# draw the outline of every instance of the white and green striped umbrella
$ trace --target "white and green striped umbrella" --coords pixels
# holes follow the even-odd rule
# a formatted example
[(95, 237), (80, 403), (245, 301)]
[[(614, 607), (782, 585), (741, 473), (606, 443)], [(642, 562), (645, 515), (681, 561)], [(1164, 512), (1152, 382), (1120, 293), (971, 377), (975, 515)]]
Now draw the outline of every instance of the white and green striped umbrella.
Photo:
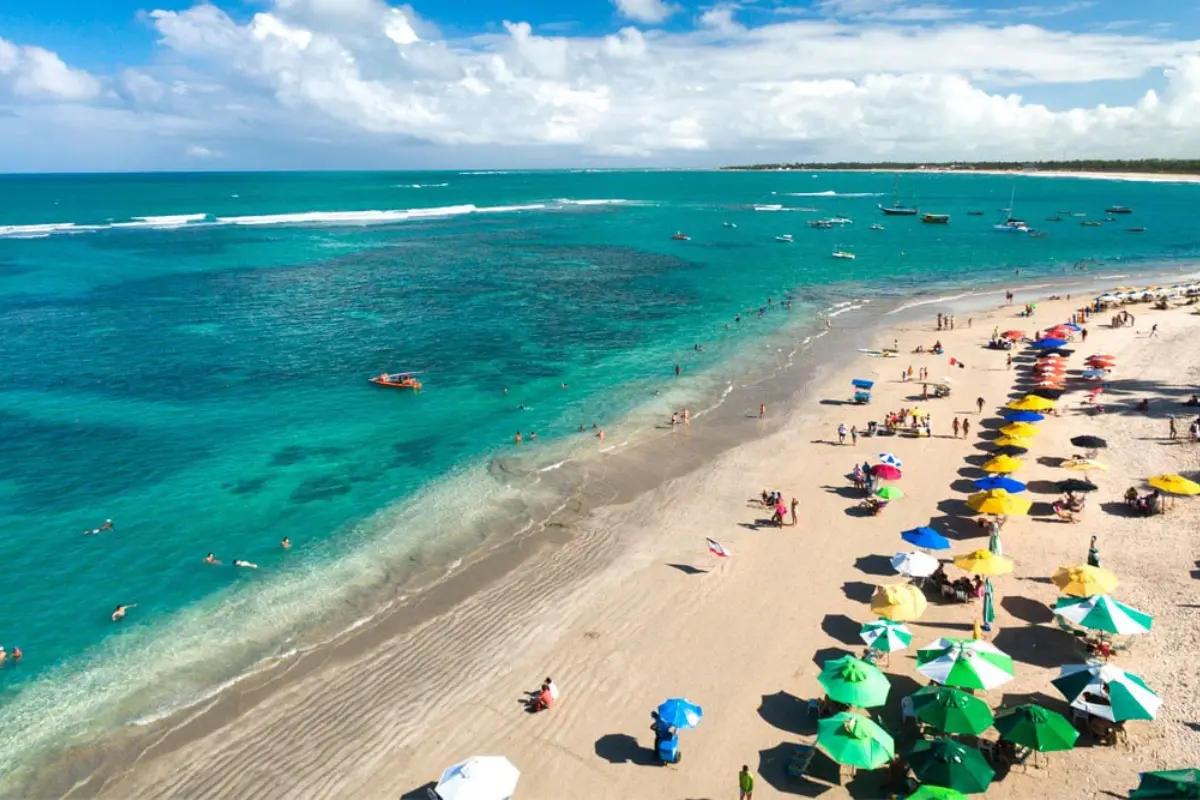
[(910, 629), (902, 623), (886, 619), (879, 619), (864, 624), (860, 632), (860, 638), (872, 649), (883, 652), (894, 652), (908, 647), (911, 643), (913, 635)]
[(986, 641), (970, 639), (941, 638), (930, 645), (917, 651), (918, 671), (939, 684), (963, 688), (989, 690), (1012, 680), (1014, 672), (1013, 659)]
[(1095, 595), (1084, 598), (1068, 597), (1059, 599), (1055, 605), (1055, 613), (1064, 619), (1084, 628), (1120, 635), (1135, 635), (1149, 632), (1153, 621), (1151, 616), (1116, 601), (1108, 595)]
[[(1093, 715), (1115, 722), (1133, 719), (1153, 720), (1163, 700), (1151, 690), (1139, 676), (1126, 672), (1111, 664), (1077, 664), (1062, 666), (1059, 677), (1052, 681), (1072, 707), (1083, 710)], [(1095, 702), (1100, 698), (1106, 699), (1109, 703)]]

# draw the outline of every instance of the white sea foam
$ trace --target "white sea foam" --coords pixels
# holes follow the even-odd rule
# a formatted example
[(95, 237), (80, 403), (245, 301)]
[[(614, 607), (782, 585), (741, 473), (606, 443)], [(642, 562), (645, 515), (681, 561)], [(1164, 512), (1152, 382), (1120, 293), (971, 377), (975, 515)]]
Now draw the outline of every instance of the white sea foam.
[(920, 299), (902, 305), (888, 312), (888, 316), (910, 309), (938, 303), (948, 302), (972, 296), (976, 294), (975, 292), (965, 292), (960, 294)]
[(428, 184), (399, 184), (394, 186), (393, 188), (403, 188), (414, 189), (447, 187), (449, 184), (447, 181), (442, 183)]

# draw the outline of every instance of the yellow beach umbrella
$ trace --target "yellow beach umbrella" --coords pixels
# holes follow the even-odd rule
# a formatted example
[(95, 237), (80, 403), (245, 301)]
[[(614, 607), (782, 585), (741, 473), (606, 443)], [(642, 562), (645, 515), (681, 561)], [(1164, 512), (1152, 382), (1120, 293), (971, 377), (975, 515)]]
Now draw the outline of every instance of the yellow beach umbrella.
[(1027, 515), (1030, 509), (1032, 502), (1012, 495), (1003, 489), (993, 489), (973, 494), (967, 498), (967, 506), (978, 513), (1005, 516)]
[(918, 619), (927, 608), (927, 601), (922, 591), (914, 586), (906, 584), (878, 585), (871, 599), (871, 611), (883, 618), (899, 622)]
[(1108, 471), (1109, 467), (1101, 462), (1091, 459), (1072, 459), (1064, 462), (1061, 466), (1065, 469), (1076, 471), (1088, 471), (1093, 470)]
[(1054, 401), (1034, 395), (1027, 395), (1019, 400), (1008, 403), (1007, 408), (1015, 410), (1040, 411), (1048, 410), (1055, 407)]
[(1026, 438), (1018, 436), (1003, 436), (993, 441), (995, 442), (992, 443), (999, 447), (1008, 446), (1028, 447), (1030, 443)]
[(1176, 474), (1164, 474), (1149, 479), (1148, 484), (1157, 489), (1171, 494), (1184, 495), (1193, 495), (1200, 494), (1200, 484)]
[(1036, 436), (1039, 432), (1037, 426), (1028, 422), (1012, 422), (1000, 428), (1000, 432), (1008, 436), (1023, 437), (1029, 437)]
[(981, 466), (983, 470), (990, 473), (1001, 473), (1001, 474), (1014, 472), (1022, 466), (1022, 462), (1018, 459), (1007, 455), (1000, 455), (989, 460)]
[(1113, 573), (1103, 568), (1084, 565), (1057, 568), (1051, 580), (1064, 594), (1077, 597), (1087, 597), (1095, 595), (1108, 594), (1118, 585), (1119, 581)]
[(961, 569), (974, 574), (989, 576), (1001, 575), (1011, 573), (1014, 567), (1012, 560), (1000, 555), (997, 555), (986, 549), (980, 549), (965, 555), (955, 557), (954, 564)]

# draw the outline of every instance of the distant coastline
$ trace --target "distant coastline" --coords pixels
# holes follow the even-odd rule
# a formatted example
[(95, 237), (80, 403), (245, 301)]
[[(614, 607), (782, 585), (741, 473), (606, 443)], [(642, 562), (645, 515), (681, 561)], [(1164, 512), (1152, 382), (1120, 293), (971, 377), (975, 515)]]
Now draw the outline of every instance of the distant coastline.
[(1092, 160), (1025, 162), (959, 162), (937, 163), (899, 162), (803, 162), (760, 164), (724, 167), (726, 171), (889, 172), (917, 172), (938, 174), (959, 173), (982, 175), (1017, 175), (1034, 177), (1167, 182), (1200, 183), (1200, 160), (1170, 160), (1148, 159), (1144, 160)]

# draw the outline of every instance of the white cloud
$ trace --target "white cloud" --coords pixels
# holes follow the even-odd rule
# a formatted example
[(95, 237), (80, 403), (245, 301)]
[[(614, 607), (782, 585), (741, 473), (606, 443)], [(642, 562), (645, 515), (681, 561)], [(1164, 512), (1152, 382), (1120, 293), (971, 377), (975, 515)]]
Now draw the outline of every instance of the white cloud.
[(928, 22), (949, 20), (966, 16), (971, 13), (970, 9), (934, 3), (920, 4), (909, 3), (904, 0), (820, 0), (816, 5), (817, 10), (825, 16), (842, 19), (852, 19), (906, 22)]
[(100, 82), (85, 71), (68, 67), (55, 53), (36, 46), (18, 46), (0, 38), (0, 75), (9, 81), (13, 92), (20, 97), (35, 99), (53, 99), (69, 101), (80, 101), (92, 99), (100, 93), (101, 87)]
[(203, 145), (192, 144), (186, 147), (184, 151), (185, 156), (192, 159), (211, 159), (219, 156), (219, 153)]
[(619, 13), (628, 18), (641, 22), (653, 24), (660, 23), (681, 9), (678, 5), (658, 0), (612, 0)]
[[(631, 25), (604, 36), (549, 35), (522, 21), (505, 21), (487, 35), (448, 38), (408, 7), (392, 7), (380, 0), (278, 0), (242, 21), (209, 4), (148, 15), (164, 53), (158, 63), (131, 68), (102, 81), (62, 64), (39, 72), (33, 50), (0, 41), (0, 88), (42, 74), (41, 101), (91, 98), (93, 111), (119, 142), (140, 124), (176, 160), (199, 161), (202, 149), (228, 166), (256, 166), (254, 153), (287, 154), (306, 167), (333, 151), (353, 153), (359, 166), (426, 166), (429, 152), (448, 153), (442, 163), (491, 153), (497, 162), (570, 163), (588, 159), (705, 164), (758, 159), (759, 154), (799, 159), (874, 158), (951, 159), (965, 157), (1030, 158), (1070, 152), (1118, 156), (1189, 156), (1200, 137), (1200, 43), (1145, 35), (1054, 31), (1028, 24), (1000, 26), (957, 21), (902, 24), (888, 17), (934, 6), (901, 6), (890, 0), (836, 0), (823, 18), (785, 19), (751, 27), (739, 22), (736, 2), (721, 2), (697, 14), (689, 30), (643, 30)], [(1032, 86), (1147, 79), (1164, 75), (1167, 88), (1130, 105), (1071, 107), (1069, 92), (1054, 108), (1025, 100), (1020, 93)], [(53, 130), (55, 142), (72, 132), (82, 148), (89, 146), (91, 126), (76, 115)], [(20, 122), (23, 137), (37, 137), (34, 124), (52, 125), (47, 113)], [(0, 140), (9, 153), (20, 138)]]

